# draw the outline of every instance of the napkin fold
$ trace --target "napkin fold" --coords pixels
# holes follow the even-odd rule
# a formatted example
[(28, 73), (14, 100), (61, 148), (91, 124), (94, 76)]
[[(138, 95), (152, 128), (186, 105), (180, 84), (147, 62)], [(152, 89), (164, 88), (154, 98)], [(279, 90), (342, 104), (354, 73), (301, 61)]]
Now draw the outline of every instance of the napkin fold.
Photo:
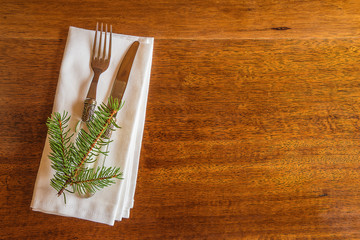
[[(125, 93), (123, 98), (125, 102), (124, 106), (117, 115), (117, 123), (121, 128), (112, 133), (112, 142), (109, 147), (110, 154), (106, 159), (105, 165), (121, 167), (124, 180), (116, 180), (116, 183), (97, 192), (91, 198), (82, 198), (74, 194), (66, 194), (66, 205), (62, 196), (57, 198), (57, 191), (50, 186), (50, 180), (55, 172), (51, 167), (51, 162), (48, 157), (50, 151), (49, 142), (47, 136), (35, 184), (31, 206), (32, 210), (64, 216), (74, 217), (111, 225), (117, 220), (119, 221), (123, 218), (128, 218), (133, 204), (144, 125), (152, 59), (153, 46), (154, 38), (139, 37), (117, 34), (113, 33), (111, 59), (108, 69), (100, 75), (97, 92), (97, 103), (106, 103), (111, 91), (112, 85), (115, 80), (116, 74), (122, 60), (131, 44), (135, 41), (139, 41), (140, 45), (134, 61)], [(94, 36), (94, 31), (74, 27), (70, 27), (62, 61), (53, 108), (53, 112), (60, 112), (67, 111), (71, 116), (69, 127), (74, 131), (77, 124), (81, 117), (84, 101), (93, 76), (93, 72), (90, 66), (90, 61)]]

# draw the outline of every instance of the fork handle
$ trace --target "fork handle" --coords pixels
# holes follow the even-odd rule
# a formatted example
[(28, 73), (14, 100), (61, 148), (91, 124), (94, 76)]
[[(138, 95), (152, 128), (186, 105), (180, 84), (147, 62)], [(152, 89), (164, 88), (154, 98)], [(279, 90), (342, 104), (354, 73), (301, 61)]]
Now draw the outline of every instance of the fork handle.
[(93, 117), (96, 106), (97, 103), (95, 99), (91, 98), (86, 98), (84, 105), (82, 117), (82, 121), (87, 122), (91, 121)]

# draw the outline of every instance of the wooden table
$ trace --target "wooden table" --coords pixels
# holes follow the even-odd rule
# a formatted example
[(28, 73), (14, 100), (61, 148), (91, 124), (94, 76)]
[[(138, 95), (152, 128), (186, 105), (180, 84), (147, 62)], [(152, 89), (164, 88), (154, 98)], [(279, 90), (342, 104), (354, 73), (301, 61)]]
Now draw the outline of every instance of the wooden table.
[[(360, 239), (360, 67), (360, 2), (356, 0), (283, 1), (279, 0), (179, 1), (98, 1), (1, 0), (0, 13), (0, 217), (0, 239)], [(47, 131), (45, 122), (51, 112), (63, 52), (69, 26), (93, 29), (97, 21), (111, 23), (114, 32), (132, 35), (155, 37), (153, 62), (145, 128), (134, 207), (129, 218), (117, 223), (112, 227), (87, 221), (30, 211), (31, 197)]]

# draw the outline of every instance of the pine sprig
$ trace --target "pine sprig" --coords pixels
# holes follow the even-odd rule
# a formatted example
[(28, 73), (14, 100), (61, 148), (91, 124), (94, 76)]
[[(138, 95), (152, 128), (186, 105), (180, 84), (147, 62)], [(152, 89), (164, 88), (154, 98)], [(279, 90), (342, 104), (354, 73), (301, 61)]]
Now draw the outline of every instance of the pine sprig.
[(119, 168), (109, 167), (98, 167), (96, 170), (92, 168), (91, 169), (87, 168), (83, 168), (80, 170), (72, 183), (75, 187), (76, 192), (82, 194), (91, 193), (95, 193), (96, 191), (115, 183), (114, 179), (122, 179), (122, 174)]
[[(64, 191), (73, 192), (80, 194), (91, 193), (115, 183), (114, 179), (121, 179), (122, 174), (120, 168), (114, 167), (89, 168), (85, 166), (96, 161), (99, 155), (108, 155), (108, 151), (103, 151), (103, 146), (107, 146), (111, 141), (104, 136), (104, 133), (110, 124), (117, 127), (114, 117), (123, 105), (116, 99), (109, 98), (108, 106), (102, 103), (95, 112), (93, 120), (86, 124), (87, 130), (81, 128), (75, 142), (70, 141), (73, 135), (68, 128), (68, 123), (70, 118), (66, 112), (62, 114), (54, 112), (47, 122), (49, 141), (51, 152), (49, 155), (52, 165), (51, 165), (55, 172), (50, 184), (57, 192), (58, 196), (65, 194)], [(72, 191), (67, 188), (72, 186)]]

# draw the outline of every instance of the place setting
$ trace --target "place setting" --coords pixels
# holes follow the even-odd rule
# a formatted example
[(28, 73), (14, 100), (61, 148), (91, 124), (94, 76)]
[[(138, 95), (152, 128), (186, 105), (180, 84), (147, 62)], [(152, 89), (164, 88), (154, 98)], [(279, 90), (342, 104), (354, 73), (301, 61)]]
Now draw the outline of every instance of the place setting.
[(97, 23), (95, 30), (79, 28), (70, 26), (61, 64), (57, 87), (52, 112), (46, 123), (48, 131), (35, 184), (31, 206), (32, 210), (50, 214), (77, 218), (112, 225), (117, 221), (130, 217), (130, 210), (134, 204), (134, 199), (146, 110), (152, 61), (154, 39), (150, 37), (142, 37), (125, 35), (116, 33), (112, 25), (103, 23)]

